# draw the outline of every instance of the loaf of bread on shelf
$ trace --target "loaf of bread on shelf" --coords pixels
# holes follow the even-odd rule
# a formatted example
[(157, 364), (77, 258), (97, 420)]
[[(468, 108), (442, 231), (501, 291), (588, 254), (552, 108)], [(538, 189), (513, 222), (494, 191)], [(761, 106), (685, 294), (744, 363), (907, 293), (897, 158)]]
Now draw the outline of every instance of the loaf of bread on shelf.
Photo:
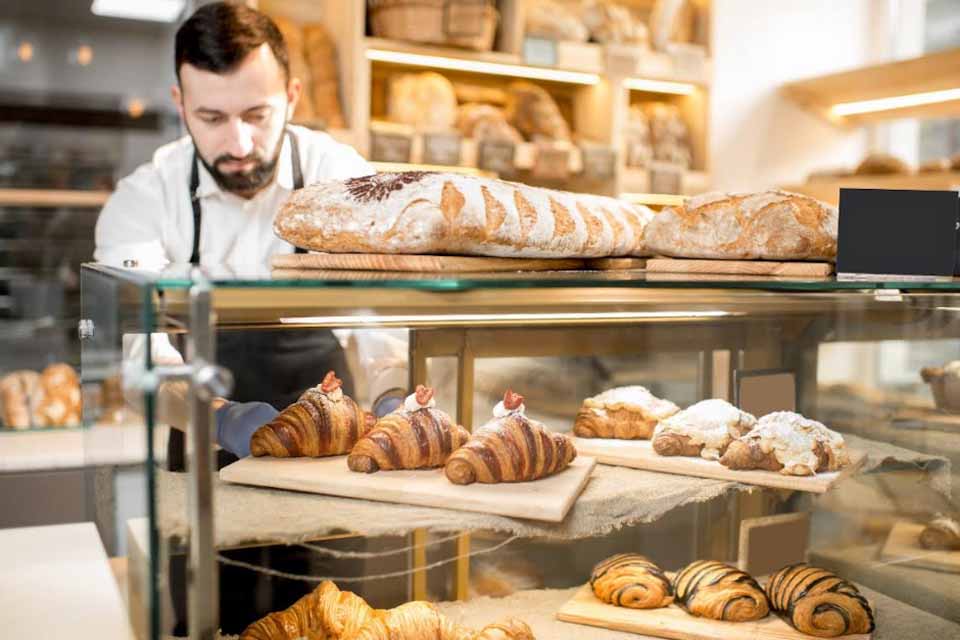
[(943, 157), (929, 160), (922, 163), (918, 166), (918, 173), (928, 173), (949, 172), (952, 168), (951, 158)]
[[(319, 24), (308, 24), (303, 27), (303, 39), (304, 53), (309, 69), (311, 81), (309, 89), (316, 120), (322, 121), (326, 128), (343, 129), (345, 124), (339, 97), (339, 75), (337, 61), (336, 47), (326, 28)], [(304, 91), (309, 88), (305, 86)]]
[(573, 442), (567, 435), (550, 432), (545, 425), (526, 417), (523, 397), (507, 390), (502, 401), (495, 406), (493, 419), (475, 432), (469, 441), (450, 456), (445, 467), (446, 477), (455, 484), (490, 483), (533, 481), (565, 470), (577, 455)]
[(850, 464), (850, 459), (842, 436), (821, 423), (793, 412), (781, 411), (762, 416), (752, 430), (730, 443), (720, 459), (721, 463), (731, 469), (740, 470), (758, 469), (781, 472), (786, 475), (807, 476), (819, 472), (836, 471)]
[(324, 581), (315, 590), (301, 598), (285, 610), (269, 614), (248, 626), (241, 634), (239, 640), (283, 640), (351, 638), (369, 621), (379, 613), (368, 605), (364, 599), (351, 592), (340, 591), (333, 582)]
[(751, 430), (758, 423), (752, 414), (743, 411), (722, 399), (709, 399), (697, 403), (659, 422), (653, 433), (652, 446), (655, 452), (664, 456), (683, 456), (692, 457), (699, 456), (706, 459), (717, 460), (722, 456), (731, 442)]
[(585, 399), (575, 419), (574, 428), (575, 436), (589, 438), (649, 439), (658, 423), (678, 412), (679, 408), (672, 402), (658, 398), (651, 393), (645, 387), (637, 385), (610, 389), (596, 396)]
[(436, 254), (537, 258), (643, 256), (648, 253), (642, 241), (644, 228), (653, 215), (649, 208), (606, 197), (567, 193), (474, 176), (427, 172), (383, 173), (341, 181), (322, 182), (293, 192), (275, 219), (274, 229), (278, 236), (296, 246), (317, 251), (337, 253)]
[(352, 471), (370, 473), (380, 470), (423, 469), (443, 466), (453, 451), (466, 443), (470, 436), (467, 430), (453, 421), (449, 414), (436, 408), (433, 389), (420, 384), (413, 395), (408, 396), (400, 408), (378, 420), (372, 429), (356, 443), (347, 459), (348, 466)]
[(41, 397), (38, 410), (43, 426), (52, 427), (62, 426), (67, 427), (79, 426), (82, 418), (82, 402), (79, 376), (72, 366), (65, 363), (55, 363), (47, 367), (41, 372), (39, 382), (41, 393)]
[(555, 0), (533, 0), (526, 5), (524, 30), (526, 36), (562, 41), (581, 42), (586, 42), (590, 35), (587, 28), (576, 11), (572, 10), (570, 3), (562, 3)]
[(426, 130), (450, 130), (454, 128), (457, 120), (457, 99), (453, 85), (447, 78), (437, 72), (425, 72), (417, 74), (397, 74), (390, 78), (388, 93), (387, 116), (390, 121), (409, 125)]
[(253, 456), (291, 457), (321, 457), (348, 453), (357, 442), (373, 425), (375, 418), (361, 409), (353, 399), (343, 393), (340, 381), (332, 370), (325, 377), (321, 384), (305, 391), (297, 401), (283, 410), (275, 419), (260, 428), (251, 436), (250, 447)]
[(530, 141), (567, 141), (571, 139), (570, 129), (557, 104), (549, 93), (538, 85), (524, 81), (514, 81), (508, 86), (507, 93), (506, 115), (509, 122)]
[(862, 160), (855, 170), (855, 175), (903, 175), (911, 173), (910, 166), (900, 158), (886, 153), (871, 153)]
[(782, 568), (771, 576), (766, 586), (766, 592), (773, 610), (782, 614), (790, 624), (803, 633), (818, 637), (835, 637), (845, 635), (871, 633), (875, 627), (874, 615), (870, 604), (853, 584), (826, 570), (799, 563)]
[(634, 16), (627, 7), (621, 4), (612, 3), (607, 0), (584, 0), (581, 7), (581, 16), (583, 21), (590, 33), (591, 40), (603, 44), (620, 44), (644, 47), (648, 44), (649, 34), (647, 25)]
[(302, 27), (293, 21), (281, 16), (271, 16), (286, 44), (291, 78), (298, 78), (304, 86), (293, 115), (293, 120), (299, 122), (313, 122), (316, 117), (313, 100), (311, 74), (304, 53), (304, 41)]
[(775, 190), (761, 192), (734, 194), (711, 193), (689, 198), (682, 206), (665, 208), (647, 225), (644, 236), (648, 250), (656, 254), (681, 258), (792, 260), (835, 260), (837, 247), (838, 214), (836, 208), (807, 196)]
[(944, 550), (955, 551), (960, 550), (960, 520), (946, 515), (938, 514), (924, 528), (919, 535), (919, 542), (922, 547), (933, 550)]
[(653, 149), (649, 122), (642, 106), (635, 104), (629, 107), (627, 122), (624, 132), (626, 163), (628, 167), (647, 167), (653, 158)]
[(613, 556), (597, 564), (591, 574), (590, 585), (597, 598), (606, 603), (627, 608), (642, 609), (653, 609), (667, 606), (672, 602), (674, 597), (672, 584), (660, 568), (645, 557), (635, 553), (622, 553)]
[(743, 622), (761, 619), (770, 613), (767, 596), (762, 588), (752, 576), (736, 568), (721, 562), (700, 560), (694, 562), (677, 572), (673, 580), (675, 601), (692, 615), (707, 618), (732, 622)]
[(508, 123), (504, 110), (492, 105), (481, 103), (468, 103), (460, 106), (458, 110), (457, 126), (462, 136), (479, 141), (497, 141), (518, 144), (523, 142), (523, 138), (515, 128)]
[(688, 169), (692, 163), (692, 151), (688, 127), (679, 108), (675, 105), (662, 102), (648, 102), (642, 106), (645, 115), (649, 125), (654, 160), (673, 164)]
[(6, 374), (0, 381), (0, 418), (4, 427), (11, 429), (27, 429), (33, 426), (44, 426), (44, 421), (40, 411), (40, 406), (43, 398), (40, 383), (40, 376), (36, 371), (19, 370)]

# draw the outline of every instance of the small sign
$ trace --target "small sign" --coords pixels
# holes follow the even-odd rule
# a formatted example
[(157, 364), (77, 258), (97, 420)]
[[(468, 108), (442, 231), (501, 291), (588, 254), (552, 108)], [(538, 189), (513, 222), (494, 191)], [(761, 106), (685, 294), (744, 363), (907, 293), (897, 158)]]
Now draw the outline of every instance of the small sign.
[(653, 164), (650, 168), (650, 192), (660, 194), (679, 194), (683, 193), (683, 184), (684, 170), (680, 167), (676, 165), (664, 164)]
[(957, 271), (957, 257), (958, 225), (960, 221), (960, 202), (956, 191), (857, 189), (842, 188), (840, 193), (837, 274), (874, 274), (878, 275), (951, 276)]
[(606, 75), (615, 76), (632, 76), (636, 74), (641, 51), (638, 47), (619, 44), (608, 44), (605, 48)]
[(443, 26), (445, 35), (450, 38), (472, 38), (482, 35), (484, 21), (488, 10), (488, 0), (448, 0), (444, 5), (444, 19)]
[(602, 147), (589, 147), (582, 149), (584, 178), (595, 180), (605, 180), (614, 178), (617, 155), (612, 148)]
[(498, 141), (482, 141), (479, 146), (478, 159), (478, 165), (481, 169), (503, 175), (511, 175), (514, 171), (514, 160), (515, 148), (513, 143)]
[(536, 158), (532, 172), (535, 177), (545, 180), (558, 180), (567, 178), (570, 173), (570, 148), (555, 147), (548, 145), (538, 145)]
[(735, 388), (734, 403), (741, 409), (758, 417), (777, 411), (795, 411), (797, 404), (796, 375), (794, 371), (781, 369), (745, 370), (738, 369), (734, 371)]
[(551, 39), (532, 37), (528, 37), (524, 39), (523, 50), (523, 58), (525, 63), (530, 65), (545, 66), (556, 66), (558, 62), (558, 45), (556, 41)]
[(423, 163), (428, 164), (451, 166), (456, 166), (460, 164), (461, 158), (461, 135), (452, 133), (424, 133), (423, 138)]
[(410, 162), (412, 142), (412, 138), (406, 135), (380, 132), (371, 129), (371, 161), (402, 163)]

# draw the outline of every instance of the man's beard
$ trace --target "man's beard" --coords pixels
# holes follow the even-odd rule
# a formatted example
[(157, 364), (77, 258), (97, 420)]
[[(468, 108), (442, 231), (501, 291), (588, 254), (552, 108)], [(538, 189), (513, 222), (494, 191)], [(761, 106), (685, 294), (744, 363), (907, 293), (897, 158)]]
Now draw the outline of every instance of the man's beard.
[[(250, 196), (258, 192), (270, 183), (274, 176), (282, 146), (284, 135), (282, 133), (270, 160), (265, 160), (261, 154), (255, 151), (243, 158), (237, 158), (229, 154), (222, 154), (215, 159), (212, 166), (198, 153), (201, 162), (214, 179), (221, 189), (242, 196)], [(222, 172), (218, 167), (227, 162), (253, 162), (254, 166), (250, 170), (237, 172)]]

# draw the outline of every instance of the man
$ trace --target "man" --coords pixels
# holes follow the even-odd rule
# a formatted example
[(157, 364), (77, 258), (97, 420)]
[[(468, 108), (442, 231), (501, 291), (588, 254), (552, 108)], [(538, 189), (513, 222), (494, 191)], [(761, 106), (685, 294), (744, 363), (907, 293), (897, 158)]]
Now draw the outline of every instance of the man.
[[(169, 263), (191, 263), (204, 266), (266, 264), (273, 254), (294, 252), (294, 248), (274, 235), (272, 227), (275, 215), (292, 190), (324, 179), (343, 179), (375, 172), (354, 150), (333, 140), (329, 135), (289, 124), (302, 90), (300, 79), (290, 77), (287, 48), (275, 24), (265, 15), (240, 4), (218, 2), (202, 6), (177, 30), (175, 48), (177, 83), (171, 94), (189, 135), (157, 150), (152, 160), (121, 181), (101, 212), (96, 229), (96, 261), (120, 266), (134, 261), (141, 268), (158, 269)], [(350, 393), (350, 377), (341, 345), (330, 331), (221, 332), (218, 337), (218, 361), (233, 371), (235, 382), (232, 402), (216, 402), (217, 442), (234, 456), (221, 456), (220, 465), (249, 453), (250, 434), (321, 379), (328, 369), (335, 369)], [(171, 384), (161, 390), (161, 419), (181, 429), (186, 427), (183, 385)], [(257, 612), (240, 602), (253, 589), (243, 575), (229, 578), (234, 597), (224, 588), (223, 616), (240, 609), (248, 618)], [(183, 469), (183, 434), (174, 430), (167, 455), (171, 470)], [(166, 356), (156, 350), (165, 340), (154, 340), (155, 361), (178, 361), (180, 356), (168, 345)], [(377, 408), (381, 415), (400, 402), (395, 396)], [(174, 597), (179, 610), (183, 599)], [(174, 575), (183, 568), (171, 566)], [(232, 627), (224, 619), (224, 631)]]

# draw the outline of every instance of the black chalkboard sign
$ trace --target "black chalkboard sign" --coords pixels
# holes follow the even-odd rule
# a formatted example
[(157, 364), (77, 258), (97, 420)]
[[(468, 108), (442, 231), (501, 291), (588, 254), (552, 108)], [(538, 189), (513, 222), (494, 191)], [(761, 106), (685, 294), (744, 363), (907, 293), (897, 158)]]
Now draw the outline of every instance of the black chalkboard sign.
[(960, 200), (956, 191), (854, 189), (843, 188), (840, 193), (837, 274), (915, 275), (920, 276), (951, 276), (955, 273), (957, 255), (958, 223), (960, 219)]

